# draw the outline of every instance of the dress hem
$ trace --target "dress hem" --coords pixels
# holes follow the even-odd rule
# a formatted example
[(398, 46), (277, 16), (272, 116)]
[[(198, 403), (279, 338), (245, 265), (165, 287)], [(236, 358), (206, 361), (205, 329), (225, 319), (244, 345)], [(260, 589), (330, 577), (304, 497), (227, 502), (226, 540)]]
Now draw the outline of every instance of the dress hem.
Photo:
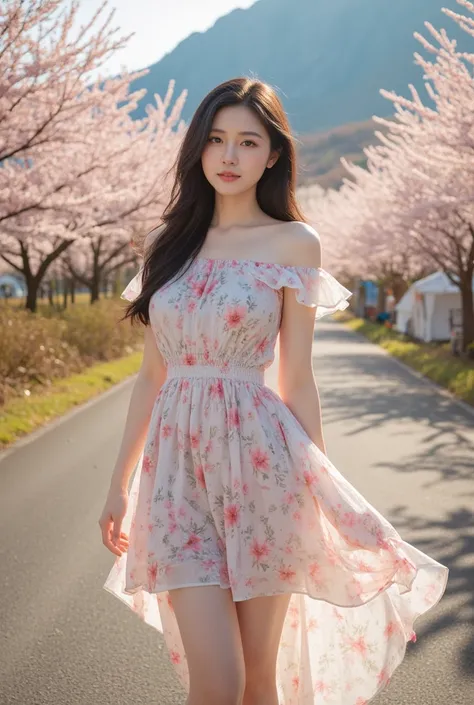
[[(412, 633), (410, 639), (405, 635), (403, 650), (399, 655), (389, 671), (386, 678), (369, 698), (364, 701), (364, 705), (368, 705), (376, 699), (386, 688), (389, 684), (394, 674), (404, 661), (409, 643), (416, 640), (415, 625), (417, 621), (423, 614), (436, 606), (440, 601), (446, 589), (449, 574), (449, 570), (445, 568), (443, 581), (436, 593), (434, 598), (423, 612), (412, 613), (411, 626)], [(271, 596), (279, 594), (301, 594), (315, 600), (320, 600), (335, 607), (346, 608), (346, 606), (333, 603), (321, 598), (313, 597), (307, 593), (300, 591), (288, 591), (283, 592), (269, 593), (259, 596)], [(130, 596), (135, 593), (117, 592), (105, 583), (104, 589), (112, 594), (122, 601), (133, 610), (129, 602), (125, 599), (125, 594)], [(188, 584), (179, 587), (190, 587), (221, 586), (220, 583), (201, 583), (192, 585)], [(156, 592), (148, 593), (157, 595), (177, 588), (164, 588)], [(397, 584), (392, 581), (384, 590), (380, 592), (373, 598), (369, 602), (388, 590), (392, 585)], [(138, 592), (144, 586), (139, 586), (134, 592)], [(234, 602), (244, 601), (232, 598)], [(413, 579), (413, 583), (420, 568)], [(356, 608), (356, 605), (352, 605), (351, 608)], [(161, 630), (156, 630), (163, 634)], [(149, 626), (153, 626), (149, 622)]]
[[(408, 585), (392, 580), (388, 582), (374, 595), (367, 600), (354, 604), (343, 604), (312, 594), (306, 590), (291, 589), (291, 585), (287, 590), (279, 590), (271, 592), (267, 591), (263, 591), (246, 597), (236, 597), (232, 594), (233, 602), (240, 602), (258, 597), (268, 597), (285, 594), (299, 594), (341, 609), (356, 609), (368, 604), (379, 597), (384, 593), (394, 586), (398, 586), (400, 595), (405, 595), (411, 592), (414, 584), (419, 574), (424, 570), (434, 570), (439, 572), (440, 568), (445, 573), (442, 586), (436, 591), (440, 594), (435, 601), (430, 603), (429, 609), (437, 605), (446, 589), (448, 579), (449, 571), (440, 564), (440, 567), (430, 564), (423, 566), (419, 566)], [(157, 595), (177, 589), (182, 589), (188, 587), (195, 587), (218, 586), (224, 589), (229, 589), (233, 592), (231, 586), (222, 585), (222, 582), (209, 582), (187, 583), (169, 586), (164, 586), (158, 589), (150, 590), (144, 585), (140, 584), (130, 589), (123, 588), (123, 594), (130, 597), (141, 591), (151, 595)], [(121, 597), (120, 593), (105, 585), (103, 587), (114, 595)], [(413, 618), (415, 619), (424, 612), (420, 612)]]
[[(368, 698), (363, 705), (369, 705), (375, 698), (379, 696), (382, 691), (385, 690), (397, 669), (398, 669), (405, 659), (408, 643), (414, 639), (406, 639), (403, 650), (396, 662), (391, 669), (388, 679), (380, 685), (373, 695)], [(435, 607), (440, 601), (446, 589), (449, 573), (449, 571), (446, 567), (443, 584), (434, 602), (430, 603), (430, 604), (426, 611)], [(415, 631), (414, 627), (417, 620), (426, 612), (421, 612), (417, 613), (413, 613), (411, 621), (412, 630), (415, 635)]]

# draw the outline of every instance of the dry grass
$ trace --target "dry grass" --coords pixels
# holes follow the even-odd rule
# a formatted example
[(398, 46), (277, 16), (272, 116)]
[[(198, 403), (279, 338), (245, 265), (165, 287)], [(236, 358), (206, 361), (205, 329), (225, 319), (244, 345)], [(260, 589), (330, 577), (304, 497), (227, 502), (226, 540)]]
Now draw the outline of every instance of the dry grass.
[(119, 299), (107, 299), (91, 306), (77, 305), (60, 312), (48, 311), (46, 315), (34, 314), (6, 303), (0, 304), (0, 406), (15, 397), (28, 395), (41, 388), (46, 389), (57, 379), (66, 378), (97, 362), (112, 360), (130, 354), (142, 344), (143, 332), (140, 326), (132, 327), (129, 321), (118, 322), (124, 311), (124, 302)]

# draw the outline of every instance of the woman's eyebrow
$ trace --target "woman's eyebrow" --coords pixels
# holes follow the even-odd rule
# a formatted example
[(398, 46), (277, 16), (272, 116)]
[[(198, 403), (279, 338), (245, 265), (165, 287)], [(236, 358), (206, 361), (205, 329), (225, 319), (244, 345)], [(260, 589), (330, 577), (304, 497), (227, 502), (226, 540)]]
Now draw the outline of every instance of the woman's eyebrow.
[[(263, 139), (262, 135), (256, 132), (250, 131), (243, 131), (238, 133), (240, 135), (245, 136), (243, 135), (247, 136), (249, 135), (258, 137), (262, 139)], [(225, 134), (226, 132), (225, 130), (218, 128), (213, 128), (212, 127), (211, 132), (216, 132)]]

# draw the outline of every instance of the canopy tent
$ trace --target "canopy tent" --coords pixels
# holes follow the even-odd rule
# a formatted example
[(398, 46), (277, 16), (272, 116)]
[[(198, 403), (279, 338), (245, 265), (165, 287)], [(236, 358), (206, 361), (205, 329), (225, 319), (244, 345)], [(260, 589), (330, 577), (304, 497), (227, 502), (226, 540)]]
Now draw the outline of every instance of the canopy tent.
[(395, 329), (403, 333), (410, 333), (410, 329), (414, 297), (414, 290), (411, 286), (400, 300), (395, 306), (396, 316), (396, 320)]
[(461, 311), (461, 295), (458, 287), (454, 285), (444, 272), (438, 271), (414, 283), (405, 294), (395, 307), (397, 314), (395, 329), (403, 333), (409, 333), (414, 337), (425, 342), (436, 341), (446, 341), (450, 339), (451, 330), (450, 321), (451, 316), (459, 316)]

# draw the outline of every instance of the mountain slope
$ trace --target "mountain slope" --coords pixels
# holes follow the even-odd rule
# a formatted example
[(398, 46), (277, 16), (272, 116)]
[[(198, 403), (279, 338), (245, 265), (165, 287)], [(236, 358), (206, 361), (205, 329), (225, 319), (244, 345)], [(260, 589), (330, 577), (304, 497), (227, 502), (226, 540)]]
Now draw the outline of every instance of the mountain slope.
[[(393, 113), (393, 105), (379, 95), (379, 88), (386, 88), (408, 96), (408, 83), (414, 83), (424, 97), (422, 70), (414, 64), (413, 53), (423, 49), (413, 36), (415, 29), (428, 36), (423, 23), (428, 19), (436, 28), (445, 27), (451, 37), (462, 37), (462, 45), (474, 51), (474, 42), (440, 11), (443, 6), (458, 7), (454, 0), (351, 0), (260, 0), (246, 10), (238, 9), (221, 18), (206, 33), (194, 33), (183, 41), (171, 52), (151, 67), (148, 75), (136, 81), (134, 87), (147, 88), (150, 94), (157, 92), (163, 95), (171, 78), (176, 79), (176, 95), (185, 87), (188, 91), (188, 98), (182, 117), (188, 121), (200, 101), (209, 90), (224, 80), (241, 75), (253, 75), (271, 83), (278, 88), (294, 130), (301, 133), (325, 130), (348, 123), (369, 120), (373, 114), (388, 115)], [(144, 115), (145, 98), (136, 115)]]
[(323, 188), (333, 188), (337, 189), (341, 186), (343, 178), (352, 178), (339, 161), (342, 156), (352, 162), (364, 167), (367, 161), (362, 149), (377, 142), (374, 136), (375, 129), (385, 132), (386, 128), (370, 120), (360, 123), (353, 123), (334, 128), (326, 132), (307, 133), (299, 137), (297, 144), (298, 160), (298, 187), (314, 183), (318, 183)]

